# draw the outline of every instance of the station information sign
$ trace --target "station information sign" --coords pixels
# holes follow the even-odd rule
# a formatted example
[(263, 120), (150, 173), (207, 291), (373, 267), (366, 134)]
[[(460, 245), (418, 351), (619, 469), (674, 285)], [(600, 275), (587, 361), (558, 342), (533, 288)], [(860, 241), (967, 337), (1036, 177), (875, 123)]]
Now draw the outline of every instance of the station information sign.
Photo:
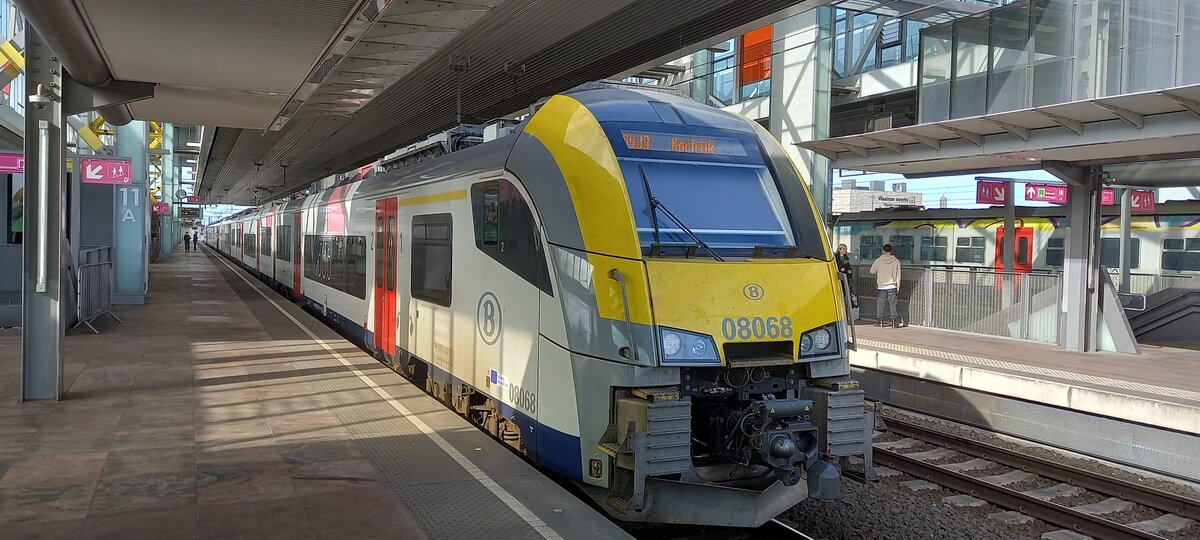
[(1004, 205), (1006, 201), (1009, 187), (1009, 183), (1001, 181), (982, 180), (978, 180), (976, 191), (976, 203), (981, 204)]
[(131, 159), (111, 158), (81, 158), (80, 163), (82, 183), (99, 184), (132, 185), (133, 181), (132, 174), (132, 163)]
[(1048, 202), (1060, 204), (1066, 204), (1068, 197), (1068, 186), (1059, 184), (1045, 184), (1027, 183), (1025, 187), (1025, 198), (1027, 201)]
[(734, 156), (747, 156), (746, 152), (742, 144), (734, 138), (722, 137), (698, 136), (637, 131), (622, 131), (621, 134), (627, 148), (631, 150), (641, 150), (698, 154)]

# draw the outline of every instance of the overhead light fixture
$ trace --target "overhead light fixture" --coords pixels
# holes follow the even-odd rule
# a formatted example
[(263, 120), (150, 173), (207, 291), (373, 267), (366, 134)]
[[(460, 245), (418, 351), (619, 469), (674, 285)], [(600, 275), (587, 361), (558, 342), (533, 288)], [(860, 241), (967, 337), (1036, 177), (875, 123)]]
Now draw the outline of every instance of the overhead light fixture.
[(202, 144), (198, 142), (187, 142), (186, 144), (188, 147), (199, 148)]
[(384, 12), (393, 0), (366, 0), (360, 4), (354, 16), (341, 30), (319, 61), (310, 71), (305, 79), (284, 105), (269, 127), (270, 131), (277, 131), (283, 128), (299, 110), (305, 101), (309, 99), (342, 62), (353, 47)]

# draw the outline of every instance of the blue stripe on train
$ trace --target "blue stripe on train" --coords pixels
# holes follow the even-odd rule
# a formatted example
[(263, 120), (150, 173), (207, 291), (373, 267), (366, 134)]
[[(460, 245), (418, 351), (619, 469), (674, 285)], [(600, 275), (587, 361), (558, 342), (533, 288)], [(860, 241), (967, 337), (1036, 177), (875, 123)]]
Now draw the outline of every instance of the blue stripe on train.
[[(556, 472), (577, 480), (582, 480), (582, 458), (580, 438), (541, 424), (533, 418), (511, 406), (496, 400), (500, 414), (513, 419), (521, 429), (524, 437), (534, 443), (526, 446), (530, 459)], [(358, 340), (360, 345), (375, 351), (373, 335), (370, 331), (333, 310), (323, 310), (321, 304), (306, 296), (302, 296), (302, 303), (313, 312), (346, 335)], [(449, 379), (453, 384), (463, 384), (473, 387), (460, 379), (426, 361), (430, 375), (441, 381)]]

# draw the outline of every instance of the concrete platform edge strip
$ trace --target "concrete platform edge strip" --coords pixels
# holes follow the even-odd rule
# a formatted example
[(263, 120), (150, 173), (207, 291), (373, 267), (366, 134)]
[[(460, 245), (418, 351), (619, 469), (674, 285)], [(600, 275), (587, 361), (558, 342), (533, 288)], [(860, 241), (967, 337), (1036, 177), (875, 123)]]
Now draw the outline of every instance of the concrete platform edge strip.
[(875, 351), (894, 353), (899, 352), (929, 358), (941, 359), (1018, 372), (1073, 381), (1086, 384), (1090, 384), (1156, 395), (1162, 395), (1190, 401), (1200, 402), (1200, 392), (1096, 376), (1077, 373), (969, 355), (900, 344), (894, 344), (868, 339), (859, 339), (859, 347)]
[(359, 370), (306, 326), (289, 313), (240, 272), (222, 258), (216, 257), (220, 262), (228, 268), (259, 295), (289, 320), (315, 343), (319, 345), (373, 391), (383, 400), (415, 426), (482, 485), (490, 491), (526, 523), (547, 540), (562, 540), (562, 537), (510, 493), (494, 481), (468, 458), (456, 449), (439, 434), (380, 387), (369, 377)]
[(1194, 406), (1125, 394), (1111, 390), (1104, 390), (988, 369), (946, 363), (923, 355), (915, 356), (884, 349), (874, 350), (860, 346), (859, 351), (850, 353), (850, 362), (852, 366), (879, 370), (928, 380), (944, 384), (1046, 404), (1086, 413), (1107, 416), (1189, 433), (1200, 433), (1200, 401)]

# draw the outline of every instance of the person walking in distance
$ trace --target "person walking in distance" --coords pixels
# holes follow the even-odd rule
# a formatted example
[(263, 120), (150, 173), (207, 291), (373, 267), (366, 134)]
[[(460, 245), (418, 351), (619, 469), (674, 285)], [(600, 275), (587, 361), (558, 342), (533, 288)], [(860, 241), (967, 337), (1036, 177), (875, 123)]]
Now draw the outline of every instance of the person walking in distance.
[(185, 233), (183, 237), (183, 241), (185, 252), (191, 250), (191, 237), (190, 233)]
[(890, 305), (890, 324), (894, 327), (898, 326), (897, 298), (901, 280), (901, 263), (893, 254), (893, 247), (886, 243), (883, 247), (883, 254), (875, 260), (870, 268), (870, 273), (876, 276), (877, 284), (877, 312), (878, 320), (875, 326), (888, 326), (885, 322), (885, 305)]

